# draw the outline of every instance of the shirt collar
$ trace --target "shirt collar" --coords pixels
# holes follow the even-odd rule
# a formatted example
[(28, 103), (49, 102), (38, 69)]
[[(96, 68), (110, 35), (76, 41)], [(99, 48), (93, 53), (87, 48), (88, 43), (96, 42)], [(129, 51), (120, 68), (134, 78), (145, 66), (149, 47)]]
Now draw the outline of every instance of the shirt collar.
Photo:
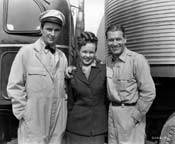
[(125, 47), (123, 52), (119, 57), (120, 60), (124, 62), (126, 61), (126, 59), (128, 52), (127, 48)]
[(96, 60), (94, 60), (94, 61), (91, 65), (92, 67), (96, 67), (97, 63), (96, 65)]
[[(47, 54), (49, 51), (48, 49), (45, 49), (46, 45), (42, 38), (40, 38), (40, 42), (42, 51), (45, 51), (43, 52)], [(55, 47), (56, 47), (56, 46), (55, 45)], [(56, 51), (56, 48), (55, 49)]]
[[(44, 50), (46, 45), (42, 39), (40, 38), (41, 49)], [(48, 51), (48, 50), (47, 49), (47, 51)]]
[[(129, 53), (128, 49), (125, 47), (123, 52), (122, 53), (119, 57), (118, 60), (124, 62), (126, 62), (127, 56)], [(112, 55), (109, 55), (106, 61), (107, 66), (108, 65), (112, 65), (111, 64), (113, 65), (117, 60), (112, 61), (114, 60), (113, 59)]]
[[(97, 63), (95, 59), (94, 62), (90, 65), (88, 66), (91, 67), (96, 67), (97, 65)], [(81, 68), (83, 66), (81, 62), (80, 61), (79, 65)]]
[[(97, 67), (98, 66), (97, 61), (98, 60), (94, 60), (94, 62), (90, 65), (87, 67)], [(79, 66), (81, 68), (83, 66), (81, 62), (79, 62), (76, 64), (78, 68)]]

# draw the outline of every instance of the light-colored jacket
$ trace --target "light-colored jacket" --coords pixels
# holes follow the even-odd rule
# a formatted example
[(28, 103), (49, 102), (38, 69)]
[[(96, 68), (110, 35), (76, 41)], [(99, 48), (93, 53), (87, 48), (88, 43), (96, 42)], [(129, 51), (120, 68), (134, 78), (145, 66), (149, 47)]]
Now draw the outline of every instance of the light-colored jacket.
[(64, 77), (64, 73), (67, 66), (67, 60), (65, 54), (59, 50), (56, 50), (59, 56), (59, 59), (56, 64), (52, 73), (48, 67), (47, 61), (44, 56), (42, 48), (41, 40), (39, 38), (35, 43), (22, 47), (17, 54), (12, 65), (8, 83), (7, 88), (8, 95), (12, 101), (12, 106), (14, 115), (19, 119), (18, 140), (18, 144), (61, 144), (63, 134), (66, 126), (67, 114), (67, 107), (65, 90)]
[(133, 112), (133, 118), (136, 120), (140, 121), (145, 115), (149, 109), (152, 104), (152, 103), (156, 96), (155, 86), (153, 80), (151, 76), (149, 64), (148, 65), (147, 61), (143, 55), (134, 52), (129, 50), (130, 49), (125, 48), (124, 52), (122, 54), (119, 58), (119, 61), (112, 62), (112, 59), (109, 57), (107, 60), (107, 73), (108, 87), (109, 97), (110, 101), (120, 102), (131, 103), (136, 103), (135, 110), (135, 112)]
[[(135, 52), (129, 50), (129, 49), (125, 48), (123, 52), (118, 59), (113, 61), (111, 56), (107, 61), (107, 83), (108, 97), (111, 102), (120, 103), (124, 103), (120, 106), (116, 106), (111, 103), (109, 108), (108, 119), (108, 143), (111, 144), (140, 144), (144, 144), (145, 135), (145, 131), (146, 121), (145, 123), (146, 114), (151, 106), (153, 101), (156, 96), (155, 86), (150, 72), (150, 68), (148, 63), (144, 56)], [(124, 104), (134, 104), (129, 106)]]

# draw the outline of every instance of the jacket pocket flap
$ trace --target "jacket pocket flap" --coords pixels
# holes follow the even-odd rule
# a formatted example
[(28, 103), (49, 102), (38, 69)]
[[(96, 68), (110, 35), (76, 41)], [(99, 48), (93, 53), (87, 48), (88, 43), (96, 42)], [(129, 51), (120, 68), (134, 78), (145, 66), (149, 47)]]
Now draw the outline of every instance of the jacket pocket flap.
[(46, 73), (43, 69), (35, 68), (31, 68), (29, 69), (28, 70), (28, 75), (41, 75), (45, 76), (46, 74)]

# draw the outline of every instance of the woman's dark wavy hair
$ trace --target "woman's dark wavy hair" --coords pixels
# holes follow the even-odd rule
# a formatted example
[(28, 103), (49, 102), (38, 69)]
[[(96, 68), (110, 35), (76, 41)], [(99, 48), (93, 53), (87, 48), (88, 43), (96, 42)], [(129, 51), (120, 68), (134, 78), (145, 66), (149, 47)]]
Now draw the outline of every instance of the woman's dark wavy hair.
[(85, 31), (81, 33), (79, 37), (77, 37), (77, 40), (78, 50), (80, 50), (82, 46), (86, 45), (88, 43), (94, 43), (96, 46), (96, 51), (97, 49), (97, 45), (98, 39), (95, 35), (94, 33), (86, 31)]

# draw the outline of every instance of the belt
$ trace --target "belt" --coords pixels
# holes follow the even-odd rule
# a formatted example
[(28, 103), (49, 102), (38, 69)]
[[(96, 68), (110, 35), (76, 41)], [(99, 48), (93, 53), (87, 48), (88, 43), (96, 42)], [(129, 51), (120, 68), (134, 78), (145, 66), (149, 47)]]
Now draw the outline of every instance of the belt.
[(136, 101), (135, 103), (129, 103), (117, 102), (111, 102), (112, 106), (135, 106), (136, 105)]

